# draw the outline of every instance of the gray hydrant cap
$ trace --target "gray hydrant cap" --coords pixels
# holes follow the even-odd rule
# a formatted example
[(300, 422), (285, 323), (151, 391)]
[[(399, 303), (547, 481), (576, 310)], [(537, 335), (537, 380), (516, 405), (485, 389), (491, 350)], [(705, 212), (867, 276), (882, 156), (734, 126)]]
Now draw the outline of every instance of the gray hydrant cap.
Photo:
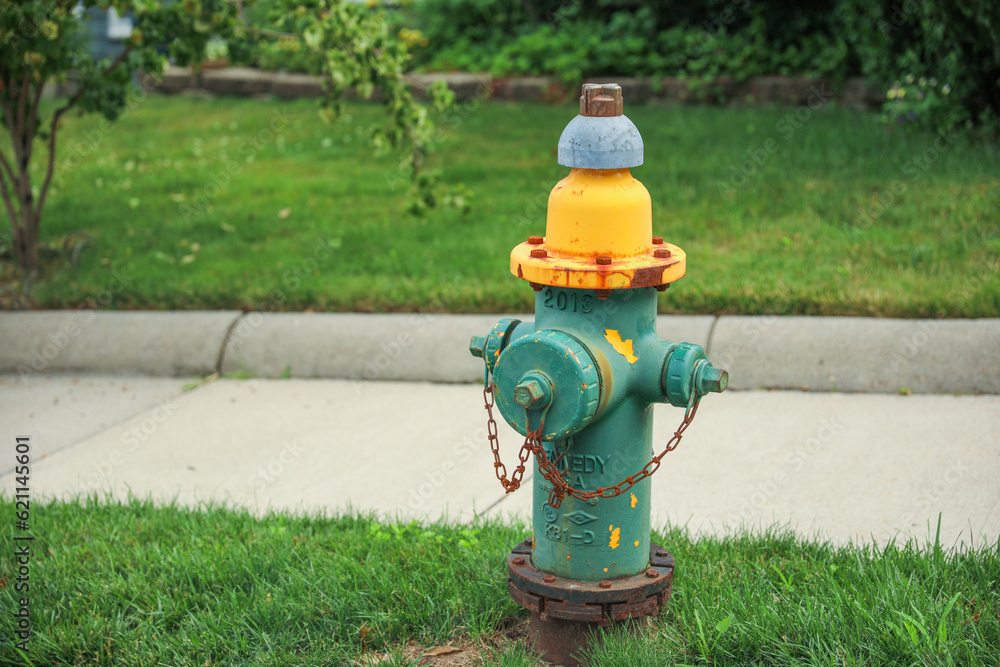
[(584, 84), (580, 101), (580, 114), (567, 125), (559, 139), (557, 159), (558, 164), (572, 168), (609, 169), (631, 168), (643, 164), (643, 142), (638, 130), (632, 121), (623, 115), (623, 104), (620, 85), (614, 83), (608, 84)]

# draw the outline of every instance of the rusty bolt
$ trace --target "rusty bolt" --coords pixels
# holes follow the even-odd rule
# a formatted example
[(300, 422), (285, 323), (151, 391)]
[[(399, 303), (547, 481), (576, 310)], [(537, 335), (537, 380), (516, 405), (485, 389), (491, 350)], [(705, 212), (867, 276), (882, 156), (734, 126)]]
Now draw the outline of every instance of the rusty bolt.
[(530, 244), (537, 245), (543, 243), (544, 239), (542, 236), (533, 236), (528, 236), (528, 243)]
[(526, 546), (531, 547), (533, 546), (533, 541), (531, 538), (527, 538), (524, 543), (525, 543)]
[(595, 293), (599, 300), (605, 300), (609, 298), (611, 290), (607, 289), (596, 289)]
[(661, 258), (669, 258), (671, 255), (671, 250), (664, 248), (659, 248), (654, 250), (654, 257)]
[(532, 378), (530, 373), (514, 388), (513, 397), (515, 403), (525, 409), (533, 409), (545, 407), (551, 400), (551, 388), (541, 379), (537, 376)]
[(603, 589), (608, 589), (612, 587), (612, 582), (609, 580), (602, 580), (598, 582), (599, 587)]
[(669, 552), (665, 550), (661, 549), (655, 552), (655, 556), (663, 558), (669, 556)]
[(658, 577), (659, 577), (659, 572), (656, 570), (652, 568), (646, 570), (645, 575), (648, 578), (654, 579)]
[(599, 265), (609, 265), (612, 263), (612, 259), (610, 256), (602, 255), (597, 257), (595, 262)]
[(543, 289), (543, 285), (533, 282), (529, 282), (530, 285), (533, 290), (537, 292), (542, 290)]
[(652, 244), (654, 245), (658, 245), (663, 243), (663, 237), (661, 236), (653, 236), (652, 239)]
[(556, 579), (557, 578), (553, 575), (551, 574), (547, 574), (543, 576), (543, 582), (548, 583), (554, 583)]
[(525, 558), (520, 556), (516, 557), (512, 560), (513, 564), (518, 566), (526, 564), (525, 563)]
[(657, 291), (661, 292), (665, 291), (669, 288), (670, 284), (668, 282), (667, 284), (657, 285), (656, 287)]
[(539, 258), (543, 258), (547, 256), (547, 250), (539, 248), (537, 249), (533, 249), (529, 252), (531, 257)]
[(620, 85), (616, 83), (606, 84), (584, 84), (580, 101), (580, 115), (594, 117), (610, 117), (623, 115), (623, 99)]

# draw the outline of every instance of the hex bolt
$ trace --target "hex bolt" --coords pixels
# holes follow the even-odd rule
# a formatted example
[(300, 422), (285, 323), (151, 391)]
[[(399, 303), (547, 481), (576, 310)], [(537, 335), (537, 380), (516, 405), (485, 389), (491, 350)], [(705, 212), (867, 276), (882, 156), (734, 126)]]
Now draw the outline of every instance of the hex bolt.
[(720, 393), (726, 389), (728, 385), (728, 372), (708, 364), (702, 372), (698, 382), (698, 394), (704, 395), (710, 392)]
[(514, 389), (513, 394), (514, 402), (525, 409), (537, 409), (545, 407), (550, 403), (552, 393), (551, 386), (545, 377), (534, 373), (526, 374)]
[(671, 250), (664, 248), (659, 248), (654, 250), (654, 257), (659, 258), (669, 258), (671, 255)]
[(533, 547), (533, 542), (532, 538), (527, 538), (524, 543), (529, 548)]
[(597, 257), (595, 262), (599, 265), (609, 265), (612, 263), (612, 259), (610, 256), (602, 255)]
[(663, 237), (661, 236), (653, 236), (652, 239), (652, 244), (654, 245), (658, 245), (663, 244)]
[(486, 336), (473, 336), (470, 342), (470, 351), (472, 355), (479, 358), (483, 358), (486, 341)]
[(656, 570), (652, 568), (646, 570), (645, 575), (648, 578), (654, 579), (658, 577), (659, 577), (659, 572)]
[(543, 576), (543, 582), (548, 583), (553, 583), (556, 581), (556, 577), (551, 574), (547, 574)]
[(532, 235), (528, 237), (528, 244), (538, 245), (544, 242), (544, 237)]
[(658, 285), (656, 286), (656, 290), (660, 292), (664, 292), (665, 291), (669, 288), (670, 284), (666, 283), (667, 284)]
[(661, 549), (655, 552), (656, 557), (664, 558), (669, 556), (669, 552), (665, 550)]
[(533, 282), (529, 282), (529, 284), (533, 290), (537, 292), (542, 290), (543, 289), (543, 285), (538, 283)]
[(599, 300), (605, 300), (609, 298), (611, 291), (610, 289), (595, 289), (595, 294)]
[(608, 589), (612, 587), (612, 582), (609, 580), (602, 580), (598, 582), (599, 587), (603, 589)]
[(547, 256), (547, 250), (540, 248), (530, 250), (530, 256), (536, 258), (543, 258)]
[(520, 566), (525, 564), (525, 560), (524, 557), (518, 556), (513, 559), (512, 562), (515, 565)]

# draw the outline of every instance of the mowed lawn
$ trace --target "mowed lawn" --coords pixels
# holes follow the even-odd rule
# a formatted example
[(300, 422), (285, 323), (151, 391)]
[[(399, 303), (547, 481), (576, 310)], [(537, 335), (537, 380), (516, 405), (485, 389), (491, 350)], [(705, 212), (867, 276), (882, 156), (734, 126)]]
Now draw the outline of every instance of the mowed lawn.
[[(94, 117), (69, 118), (61, 136), (56, 182), (42, 223), (43, 243), (78, 250), (75, 264), (64, 254), (47, 253), (44, 274), (30, 282), (31, 303), (23, 300), (22, 280), (10, 261), (8, 229), (1, 233), (9, 254), (0, 267), (4, 307), (148, 309), (257, 308), (264, 310), (495, 312), (529, 310), (534, 292), (507, 272), (508, 252), (529, 235), (544, 233), (547, 192), (569, 170), (556, 164), (555, 149), (561, 130), (577, 111), (573, 105), (461, 104), (439, 119), (441, 131), (428, 164), (448, 182), (461, 183), (470, 192), (471, 210), (437, 209), (420, 218), (404, 212), (407, 181), (398, 170), (399, 155), (373, 156), (364, 128), (383, 120), (378, 105), (351, 104), (343, 121), (327, 126), (318, 116), (316, 100), (201, 99), (149, 96), (111, 127)], [(652, 194), (654, 231), (688, 251), (688, 275), (659, 297), (662, 312), (812, 314), (911, 317), (987, 317), (1000, 315), (1000, 153), (995, 145), (881, 126), (875, 115), (830, 106), (822, 109), (637, 106), (625, 105), (645, 140), (645, 165), (632, 170)]]
[[(440, 656), (423, 658), (420, 665), (539, 667), (527, 648), (527, 612), (511, 601), (506, 585), (505, 554), (530, 533), (530, 526), (486, 520), (470, 525), (383, 522), (366, 515), (252, 515), (246, 510), (209, 506), (194, 508), (92, 497), (68, 501), (32, 501), (28, 601), (20, 602), (13, 565), (0, 572), (7, 582), (0, 592), (0, 636), (13, 637), (18, 621), (14, 613), (25, 607), (32, 629), (24, 653), (16, 653), (13, 641), (0, 642), (0, 664), (48, 666), (234, 665), (416, 667), (420, 654), (439, 646)], [(807, 665), (958, 665), (972, 667), (995, 665), (1000, 638), (1000, 553), (996, 542), (958, 551), (936, 543), (834, 545), (803, 539), (784, 529), (696, 537), (676, 525), (653, 534), (677, 559), (672, 598), (641, 639), (617, 636), (587, 662), (602, 667), (662, 667), (666, 665), (796, 667)], [(0, 530), (0, 548), (14, 553), (14, 521)], [(0, 502), (12, 508), (13, 498), (0, 494)]]

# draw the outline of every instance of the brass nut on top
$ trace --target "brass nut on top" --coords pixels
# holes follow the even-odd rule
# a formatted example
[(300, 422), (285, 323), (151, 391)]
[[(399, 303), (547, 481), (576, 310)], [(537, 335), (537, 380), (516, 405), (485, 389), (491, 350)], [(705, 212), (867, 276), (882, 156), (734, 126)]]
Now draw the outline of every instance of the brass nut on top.
[(580, 115), (591, 117), (610, 117), (623, 115), (623, 100), (621, 86), (615, 82), (606, 84), (584, 84), (580, 101)]
[(530, 250), (530, 256), (537, 258), (543, 258), (547, 256), (547, 250), (540, 248)]

